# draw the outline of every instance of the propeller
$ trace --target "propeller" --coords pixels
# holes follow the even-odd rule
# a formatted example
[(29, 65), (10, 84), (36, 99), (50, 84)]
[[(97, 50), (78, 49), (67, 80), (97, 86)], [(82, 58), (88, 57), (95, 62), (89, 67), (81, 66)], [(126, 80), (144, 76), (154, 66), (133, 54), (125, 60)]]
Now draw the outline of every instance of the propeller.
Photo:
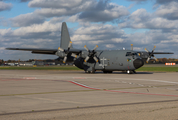
[(148, 57), (146, 62), (148, 63), (152, 56), (156, 61), (157, 59), (154, 55), (154, 51), (156, 47), (157, 46), (154, 46), (152, 52), (149, 52), (145, 47), (145, 51), (149, 54), (149, 57)]
[[(72, 45), (72, 41), (70, 41), (68, 46), (67, 50), (65, 50), (59, 47), (58, 50), (59, 51), (64, 52), (65, 53), (63, 61), (63, 63), (66, 63), (67, 57), (69, 53), (70, 49)], [(76, 55), (74, 54), (70, 55), (74, 57), (75, 56), (76, 58)]]
[(95, 57), (96, 51), (95, 51), (98, 47), (98, 45), (96, 45), (94, 49), (91, 51), (88, 49), (86, 45), (84, 47), (88, 52), (89, 53), (87, 57), (86, 57), (84, 61), (86, 62), (91, 58), (93, 58), (97, 63), (98, 61), (98, 60), (96, 56)]

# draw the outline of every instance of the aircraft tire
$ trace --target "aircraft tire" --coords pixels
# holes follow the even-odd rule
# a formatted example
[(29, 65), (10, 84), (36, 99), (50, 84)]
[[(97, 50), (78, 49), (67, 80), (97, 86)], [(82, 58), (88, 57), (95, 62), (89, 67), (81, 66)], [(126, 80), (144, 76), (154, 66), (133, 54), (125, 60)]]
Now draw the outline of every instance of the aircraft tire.
[(136, 72), (128, 70), (127, 69), (127, 74), (131, 74), (136, 73)]
[(131, 74), (131, 71), (129, 70), (127, 70), (127, 74)]
[(91, 72), (94, 73), (95, 73), (95, 71), (94, 67), (93, 67)]
[(112, 73), (114, 71), (103, 71), (103, 73)]

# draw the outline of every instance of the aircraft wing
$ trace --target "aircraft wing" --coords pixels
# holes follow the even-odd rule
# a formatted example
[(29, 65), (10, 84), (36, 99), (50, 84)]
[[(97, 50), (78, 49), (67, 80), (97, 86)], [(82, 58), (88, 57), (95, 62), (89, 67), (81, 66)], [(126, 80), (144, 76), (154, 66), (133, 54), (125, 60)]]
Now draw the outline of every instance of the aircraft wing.
[(27, 51), (31, 51), (31, 53), (42, 54), (55, 54), (57, 51), (57, 49), (46, 49), (32, 48), (5, 48), (8, 50), (18, 50)]
[[(36, 48), (5, 48), (8, 50), (18, 50), (27, 51), (31, 51), (31, 53), (38, 54), (48, 54), (55, 55), (55, 53), (59, 50), (57, 49), (50, 49)], [(72, 49), (68, 52), (72, 53), (76, 53), (77, 54), (81, 52), (81, 50), (76, 49)]]
[(153, 52), (153, 54), (173, 54), (175, 53), (169, 52)]

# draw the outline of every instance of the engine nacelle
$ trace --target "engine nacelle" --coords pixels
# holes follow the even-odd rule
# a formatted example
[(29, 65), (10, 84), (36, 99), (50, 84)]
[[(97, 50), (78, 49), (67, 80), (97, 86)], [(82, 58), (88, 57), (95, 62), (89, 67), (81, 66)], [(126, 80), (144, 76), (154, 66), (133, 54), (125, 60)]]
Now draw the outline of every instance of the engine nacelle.
[(61, 51), (57, 51), (56, 54), (57, 56), (61, 57), (65, 57), (65, 53)]

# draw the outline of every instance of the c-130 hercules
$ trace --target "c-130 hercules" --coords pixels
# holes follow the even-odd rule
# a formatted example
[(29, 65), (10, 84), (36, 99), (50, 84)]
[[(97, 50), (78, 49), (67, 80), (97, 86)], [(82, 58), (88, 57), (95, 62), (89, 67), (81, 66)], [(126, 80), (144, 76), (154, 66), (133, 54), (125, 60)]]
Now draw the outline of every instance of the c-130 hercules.
[(97, 44), (93, 50), (89, 50), (85, 44), (84, 48), (87, 50), (74, 49), (72, 46), (72, 42), (71, 42), (67, 26), (65, 22), (62, 23), (61, 34), (61, 40), (60, 47), (57, 49), (53, 49), (25, 48), (5, 48), (8, 50), (14, 50), (33, 51), (30, 53), (43, 54), (47, 54), (56, 55), (63, 59), (63, 64), (67, 61), (74, 61), (75, 66), (79, 68), (84, 70), (87, 73), (93, 73), (97, 70), (103, 71), (105, 73), (111, 73), (114, 71), (127, 71), (127, 73), (135, 73), (135, 70), (139, 68), (144, 65), (144, 63), (143, 59), (147, 59), (147, 63), (149, 61), (152, 56), (156, 59), (153, 54), (172, 54), (174, 53), (164, 52), (154, 52), (155, 46), (152, 51), (152, 52), (147, 51), (145, 48), (146, 52), (138, 51), (133, 51), (133, 47), (132, 45), (131, 50), (95, 50), (98, 48)]

